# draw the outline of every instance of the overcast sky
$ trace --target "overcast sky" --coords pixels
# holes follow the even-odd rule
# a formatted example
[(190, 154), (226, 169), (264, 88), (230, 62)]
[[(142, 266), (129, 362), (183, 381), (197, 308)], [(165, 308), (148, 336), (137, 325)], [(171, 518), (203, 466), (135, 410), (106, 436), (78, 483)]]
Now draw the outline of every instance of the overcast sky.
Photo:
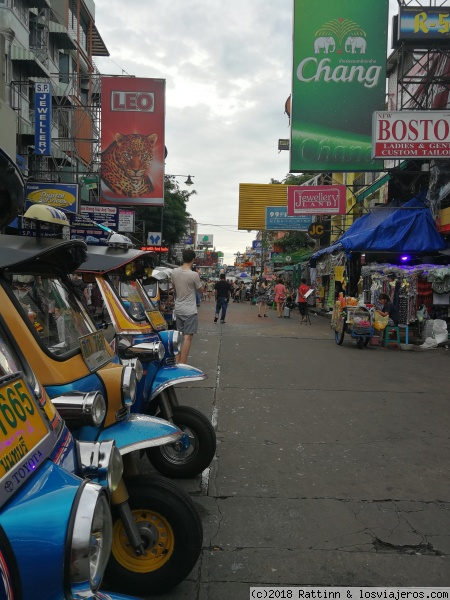
[[(158, 78), (166, 79), (166, 174), (192, 175), (195, 186), (187, 189), (179, 177), (180, 188), (198, 191), (188, 202), (188, 211), (199, 224), (199, 233), (213, 235), (216, 249), (224, 252), (226, 264), (232, 264), (236, 251), (243, 252), (255, 237), (255, 232), (238, 231), (239, 183), (270, 183), (271, 178), (282, 180), (289, 171), (289, 155), (287, 151), (278, 152), (278, 138), (289, 138), (289, 120), (283, 109), (291, 90), (292, 33), (292, 0), (102, 0), (96, 0), (96, 25), (110, 53), (110, 58), (95, 60), (103, 74)], [(390, 0), (391, 14), (397, 11), (397, 0)]]

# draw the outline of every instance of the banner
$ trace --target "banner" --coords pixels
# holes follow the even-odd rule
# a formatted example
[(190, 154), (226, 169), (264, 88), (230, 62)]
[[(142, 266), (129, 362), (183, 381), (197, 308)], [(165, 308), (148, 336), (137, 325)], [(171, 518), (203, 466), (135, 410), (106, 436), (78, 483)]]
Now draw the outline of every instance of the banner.
[(383, 161), (372, 160), (371, 128), (372, 112), (384, 109), (385, 100), (388, 0), (322, 0), (316, 3), (309, 0), (294, 0), (293, 73), (291, 109), (291, 135), (290, 172), (321, 171), (379, 171), (383, 169)]
[(68, 213), (76, 213), (78, 210), (78, 192), (79, 186), (76, 184), (41, 183), (27, 182), (25, 189), (25, 209), (36, 204), (44, 204), (64, 211)]
[(160, 79), (125, 77), (102, 77), (101, 130), (101, 203), (137, 206), (164, 206), (165, 109), (165, 81)]
[(301, 216), (291, 217), (287, 215), (287, 207), (268, 206), (270, 207), (266, 207), (266, 222), (265, 229), (268, 231), (307, 231), (313, 220), (312, 216)]
[(35, 124), (35, 143), (34, 154), (44, 156), (51, 156), (51, 139), (52, 117), (52, 87), (50, 83), (35, 83), (35, 108), (34, 112)]
[(327, 185), (325, 186), (288, 186), (287, 203), (287, 214), (290, 216), (303, 215), (333, 215), (346, 214), (346, 185)]
[(450, 154), (450, 112), (432, 111), (388, 111), (383, 112), (375, 112), (373, 116), (373, 153), (374, 157), (391, 158), (448, 158)]

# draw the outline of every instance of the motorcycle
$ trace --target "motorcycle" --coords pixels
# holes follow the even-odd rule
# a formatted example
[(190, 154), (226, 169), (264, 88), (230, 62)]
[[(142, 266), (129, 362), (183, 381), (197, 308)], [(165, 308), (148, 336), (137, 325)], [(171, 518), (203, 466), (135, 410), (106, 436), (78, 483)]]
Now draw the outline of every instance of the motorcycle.
[[(115, 246), (89, 246), (87, 260), (76, 271), (83, 274), (85, 281), (98, 286), (114, 330), (114, 348), (124, 363), (132, 364), (133, 357), (142, 344), (162, 344), (164, 350), (160, 356), (139, 355), (144, 371), (144, 376), (137, 385), (137, 399), (132, 409), (141, 413), (159, 416), (171, 422), (182, 430), (183, 436), (174, 443), (145, 449), (149, 460), (160, 473), (172, 477), (193, 477), (204, 471), (214, 458), (216, 447), (216, 437), (214, 427), (205, 415), (193, 407), (179, 405), (174, 386), (181, 383), (203, 380), (207, 376), (200, 370), (188, 365), (175, 362), (182, 343), (182, 334), (175, 330), (167, 330), (165, 320), (146, 294), (145, 283), (153, 274), (151, 266), (152, 257), (148, 252), (127, 248), (118, 241), (112, 241)], [(119, 236), (114, 235), (113, 240), (120, 240)]]
[[(175, 586), (187, 576), (197, 561), (202, 547), (202, 526), (198, 513), (190, 496), (172, 482), (158, 476), (138, 476), (131, 452), (149, 447), (175, 442), (183, 435), (176, 426), (159, 418), (131, 413), (136, 391), (136, 368), (142, 368), (137, 360), (135, 366), (122, 366), (72, 289), (68, 276), (85, 260), (86, 246), (84, 241), (10, 235), (1, 235), (0, 243), (0, 313), (20, 344), (25, 361), (29, 364), (78, 441), (97, 444), (92, 455), (97, 462), (102, 462), (102, 443), (114, 441), (123, 461), (124, 473), (111, 495), (113, 523), (113, 543), (104, 581), (112, 589), (129, 593), (161, 593)], [(140, 347), (139, 352), (158, 356), (164, 352), (162, 343)], [(102, 482), (107, 482), (110, 477), (108, 468), (102, 467)], [(81, 458), (89, 465), (91, 460), (89, 455)], [(54, 218), (58, 211), (51, 209)]]
[[(133, 600), (128, 596), (100, 592), (100, 587), (112, 544), (112, 522), (108, 487), (77, 476), (75, 470), (89, 470), (93, 478), (104, 479), (99, 470), (110, 465), (110, 483), (112, 489), (121, 476), (123, 464), (113, 441), (103, 445), (101, 466), (90, 461), (81, 467), (76, 467), (80, 456), (92, 457), (95, 444), (77, 444), (25, 360), (4, 318), (0, 315), (0, 397), (1, 401), (0, 434), (0, 598), (11, 600), (34, 600), (38, 589), (40, 600), (58, 600), (88, 598), (99, 600)], [(0, 228), (7, 224), (16, 216), (23, 200), (23, 182), (19, 172), (10, 158), (0, 149)]]

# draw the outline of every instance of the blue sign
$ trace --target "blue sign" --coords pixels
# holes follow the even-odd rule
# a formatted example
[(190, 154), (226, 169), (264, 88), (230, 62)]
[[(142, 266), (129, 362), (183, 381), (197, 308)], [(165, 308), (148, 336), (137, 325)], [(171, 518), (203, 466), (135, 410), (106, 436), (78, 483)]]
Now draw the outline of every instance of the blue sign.
[(71, 228), (71, 239), (83, 239), (88, 244), (105, 244), (109, 236), (108, 232), (95, 225), (98, 224), (116, 231), (118, 230), (118, 212), (116, 207), (96, 206), (81, 206), (81, 214), (70, 216)]
[(267, 206), (266, 209), (266, 230), (283, 231), (303, 231), (307, 232), (308, 228), (313, 222), (313, 218), (311, 215), (301, 216), (287, 216), (287, 207), (272, 206), (274, 207)]
[(262, 241), (258, 240), (253, 240), (252, 243), (252, 248), (255, 249), (262, 249)]
[(47, 156), (51, 155), (51, 138), (52, 116), (52, 96), (50, 83), (35, 83), (35, 108), (34, 112), (35, 122), (35, 145), (34, 154)]

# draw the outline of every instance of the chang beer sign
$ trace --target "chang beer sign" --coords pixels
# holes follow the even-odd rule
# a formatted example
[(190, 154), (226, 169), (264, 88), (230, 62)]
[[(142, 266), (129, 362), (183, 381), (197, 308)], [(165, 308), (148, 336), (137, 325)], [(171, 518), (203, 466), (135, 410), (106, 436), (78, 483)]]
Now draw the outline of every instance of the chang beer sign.
[(291, 108), (291, 139), (290, 172), (319, 171), (375, 171), (383, 169), (383, 162), (371, 159), (371, 124), (373, 112), (384, 108), (385, 97), (388, 0), (322, 0), (316, 3), (309, 0), (294, 0), (293, 78)]

